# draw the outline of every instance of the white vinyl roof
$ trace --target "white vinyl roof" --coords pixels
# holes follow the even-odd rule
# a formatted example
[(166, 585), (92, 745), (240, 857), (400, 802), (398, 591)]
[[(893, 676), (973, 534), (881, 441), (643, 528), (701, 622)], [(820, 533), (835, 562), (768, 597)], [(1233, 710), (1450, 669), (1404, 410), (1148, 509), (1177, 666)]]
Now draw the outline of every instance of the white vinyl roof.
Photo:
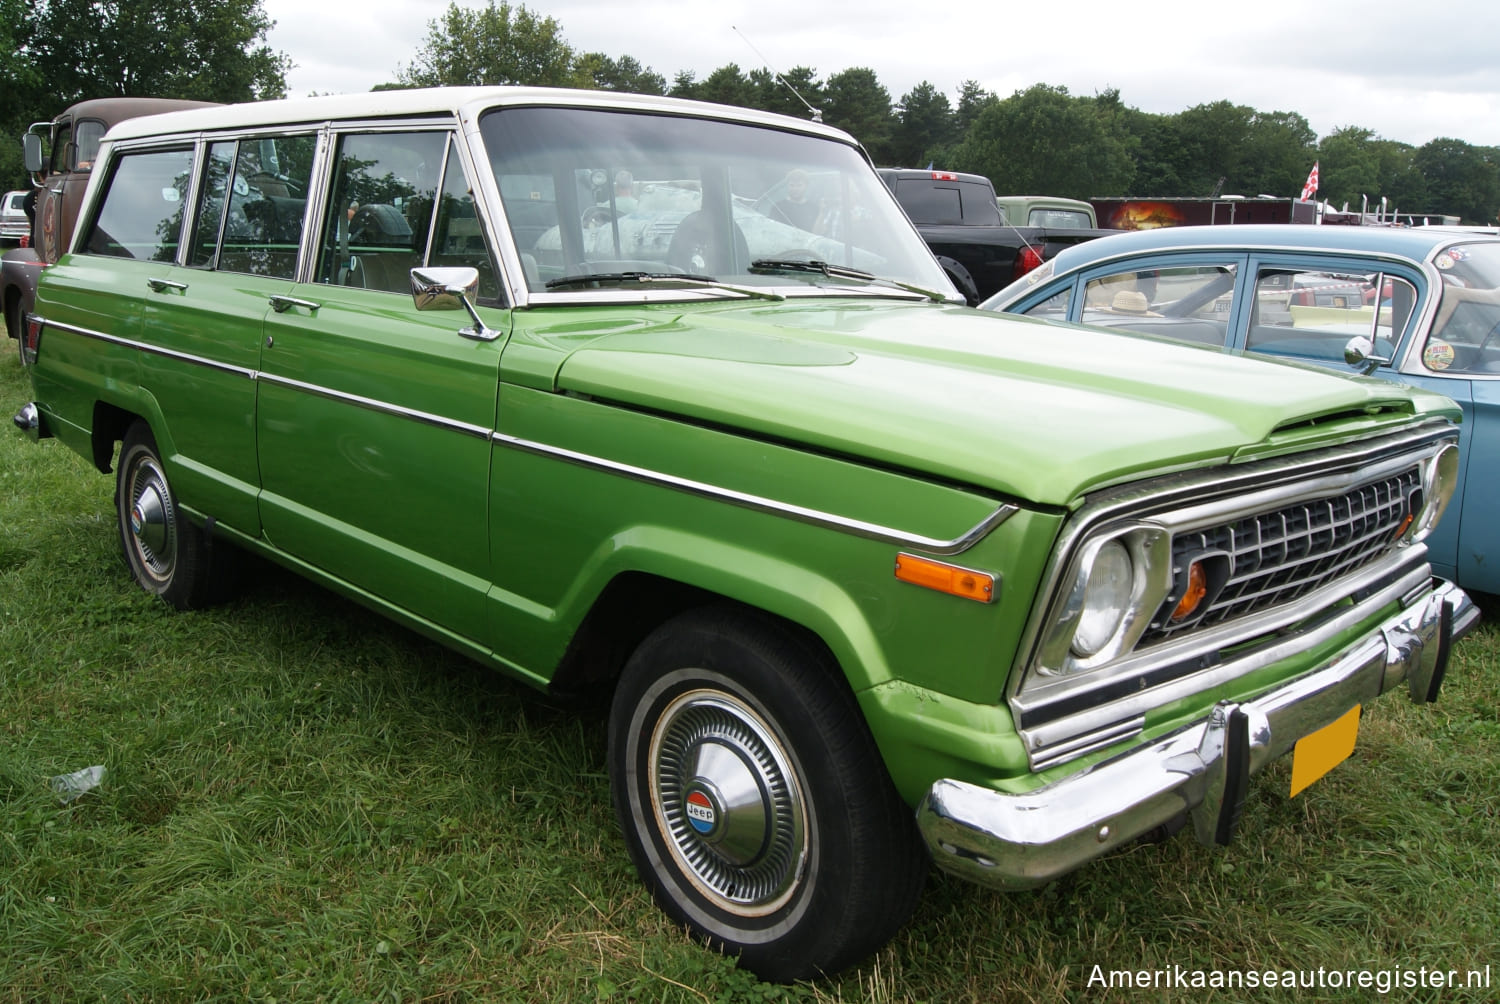
[(212, 106), (127, 119), (111, 128), (109, 138), (116, 141), (162, 135), (346, 120), (377, 119), (427, 115), (461, 115), (467, 119), (488, 108), (512, 105), (546, 105), (645, 111), (733, 120), (819, 134), (849, 142), (851, 137), (839, 130), (805, 120), (748, 109), (680, 99), (597, 90), (499, 86), (392, 90)]

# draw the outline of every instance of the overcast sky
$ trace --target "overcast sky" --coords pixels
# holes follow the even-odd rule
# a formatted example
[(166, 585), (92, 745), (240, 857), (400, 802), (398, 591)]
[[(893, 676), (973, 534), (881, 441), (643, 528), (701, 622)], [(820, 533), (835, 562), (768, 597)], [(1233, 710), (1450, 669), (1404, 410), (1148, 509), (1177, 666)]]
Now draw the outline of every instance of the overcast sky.
[[(958, 86), (970, 78), (1003, 98), (1037, 83), (1066, 87), (1075, 96), (1117, 88), (1125, 104), (1152, 113), (1169, 113), (1223, 99), (1261, 111), (1300, 112), (1320, 137), (1346, 125), (1369, 129), (1382, 137), (1418, 145), (1444, 135), (1482, 146), (1500, 146), (1500, 4), (1494, 0), (1289, 2), (1276, 0), (1247, 4), (1137, 0), (1076, 0), (1068, 2), (862, 0), (858, 3), (768, 0), (633, 0), (542, 0), (513, 4), (556, 19), (573, 49), (635, 58), (670, 81), (682, 69), (703, 77), (731, 62), (746, 72), (768, 64), (777, 71), (808, 65), (820, 80), (849, 67), (871, 67), (894, 102), (924, 79), (956, 101)], [(268, 42), (296, 63), (287, 78), (289, 95), (364, 91), (395, 78), (398, 68), (409, 63), (447, 0), (263, 0), (263, 8), (276, 23)]]

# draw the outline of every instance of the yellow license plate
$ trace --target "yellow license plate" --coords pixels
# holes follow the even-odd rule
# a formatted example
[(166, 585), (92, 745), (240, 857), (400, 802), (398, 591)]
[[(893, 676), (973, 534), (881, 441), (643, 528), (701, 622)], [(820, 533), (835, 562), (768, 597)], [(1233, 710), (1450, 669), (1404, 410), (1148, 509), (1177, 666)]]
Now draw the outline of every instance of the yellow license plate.
[(1299, 740), (1294, 746), (1290, 796), (1294, 797), (1350, 756), (1355, 746), (1362, 707), (1356, 705), (1339, 719)]

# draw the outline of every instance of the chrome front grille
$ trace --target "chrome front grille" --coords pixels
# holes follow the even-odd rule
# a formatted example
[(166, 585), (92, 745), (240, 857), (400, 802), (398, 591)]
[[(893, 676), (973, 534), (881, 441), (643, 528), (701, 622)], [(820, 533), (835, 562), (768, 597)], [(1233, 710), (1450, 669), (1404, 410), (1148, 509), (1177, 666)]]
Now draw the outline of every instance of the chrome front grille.
[(1184, 630), (1219, 623), (1289, 602), (1377, 559), (1389, 548), (1420, 497), (1421, 475), (1416, 466), (1338, 495), (1295, 504), (1197, 531), (1176, 534), (1173, 541), (1173, 563), (1184, 569), (1198, 556), (1217, 552), (1228, 556), (1229, 576), (1203, 613), (1173, 624), (1170, 616), (1177, 602), (1176, 595), (1165, 604), (1142, 639), (1142, 645), (1162, 641)]

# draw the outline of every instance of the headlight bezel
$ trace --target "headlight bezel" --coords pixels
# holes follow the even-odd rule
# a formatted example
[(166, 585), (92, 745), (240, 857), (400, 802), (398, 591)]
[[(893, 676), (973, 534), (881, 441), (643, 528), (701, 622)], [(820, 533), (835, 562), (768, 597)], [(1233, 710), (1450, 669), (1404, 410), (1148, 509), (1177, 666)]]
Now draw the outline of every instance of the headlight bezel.
[[(1161, 525), (1147, 521), (1131, 521), (1092, 535), (1077, 552), (1063, 581), (1071, 584), (1059, 594), (1041, 652), (1040, 672), (1053, 677), (1087, 672), (1105, 665), (1132, 648), (1166, 598), (1174, 581), (1171, 564), (1171, 534)], [(1100, 604), (1106, 584), (1095, 582), (1094, 574), (1103, 554), (1108, 561), (1122, 549), (1128, 560), (1130, 581), (1124, 609), (1111, 618), (1114, 625), (1104, 638), (1077, 643), (1091, 604)]]
[(1405, 543), (1423, 542), (1435, 530), (1452, 499), (1456, 491), (1461, 456), (1458, 444), (1450, 443), (1445, 445), (1424, 462), (1422, 470), (1422, 506), (1419, 512), (1415, 513), (1413, 523), (1404, 538)]

